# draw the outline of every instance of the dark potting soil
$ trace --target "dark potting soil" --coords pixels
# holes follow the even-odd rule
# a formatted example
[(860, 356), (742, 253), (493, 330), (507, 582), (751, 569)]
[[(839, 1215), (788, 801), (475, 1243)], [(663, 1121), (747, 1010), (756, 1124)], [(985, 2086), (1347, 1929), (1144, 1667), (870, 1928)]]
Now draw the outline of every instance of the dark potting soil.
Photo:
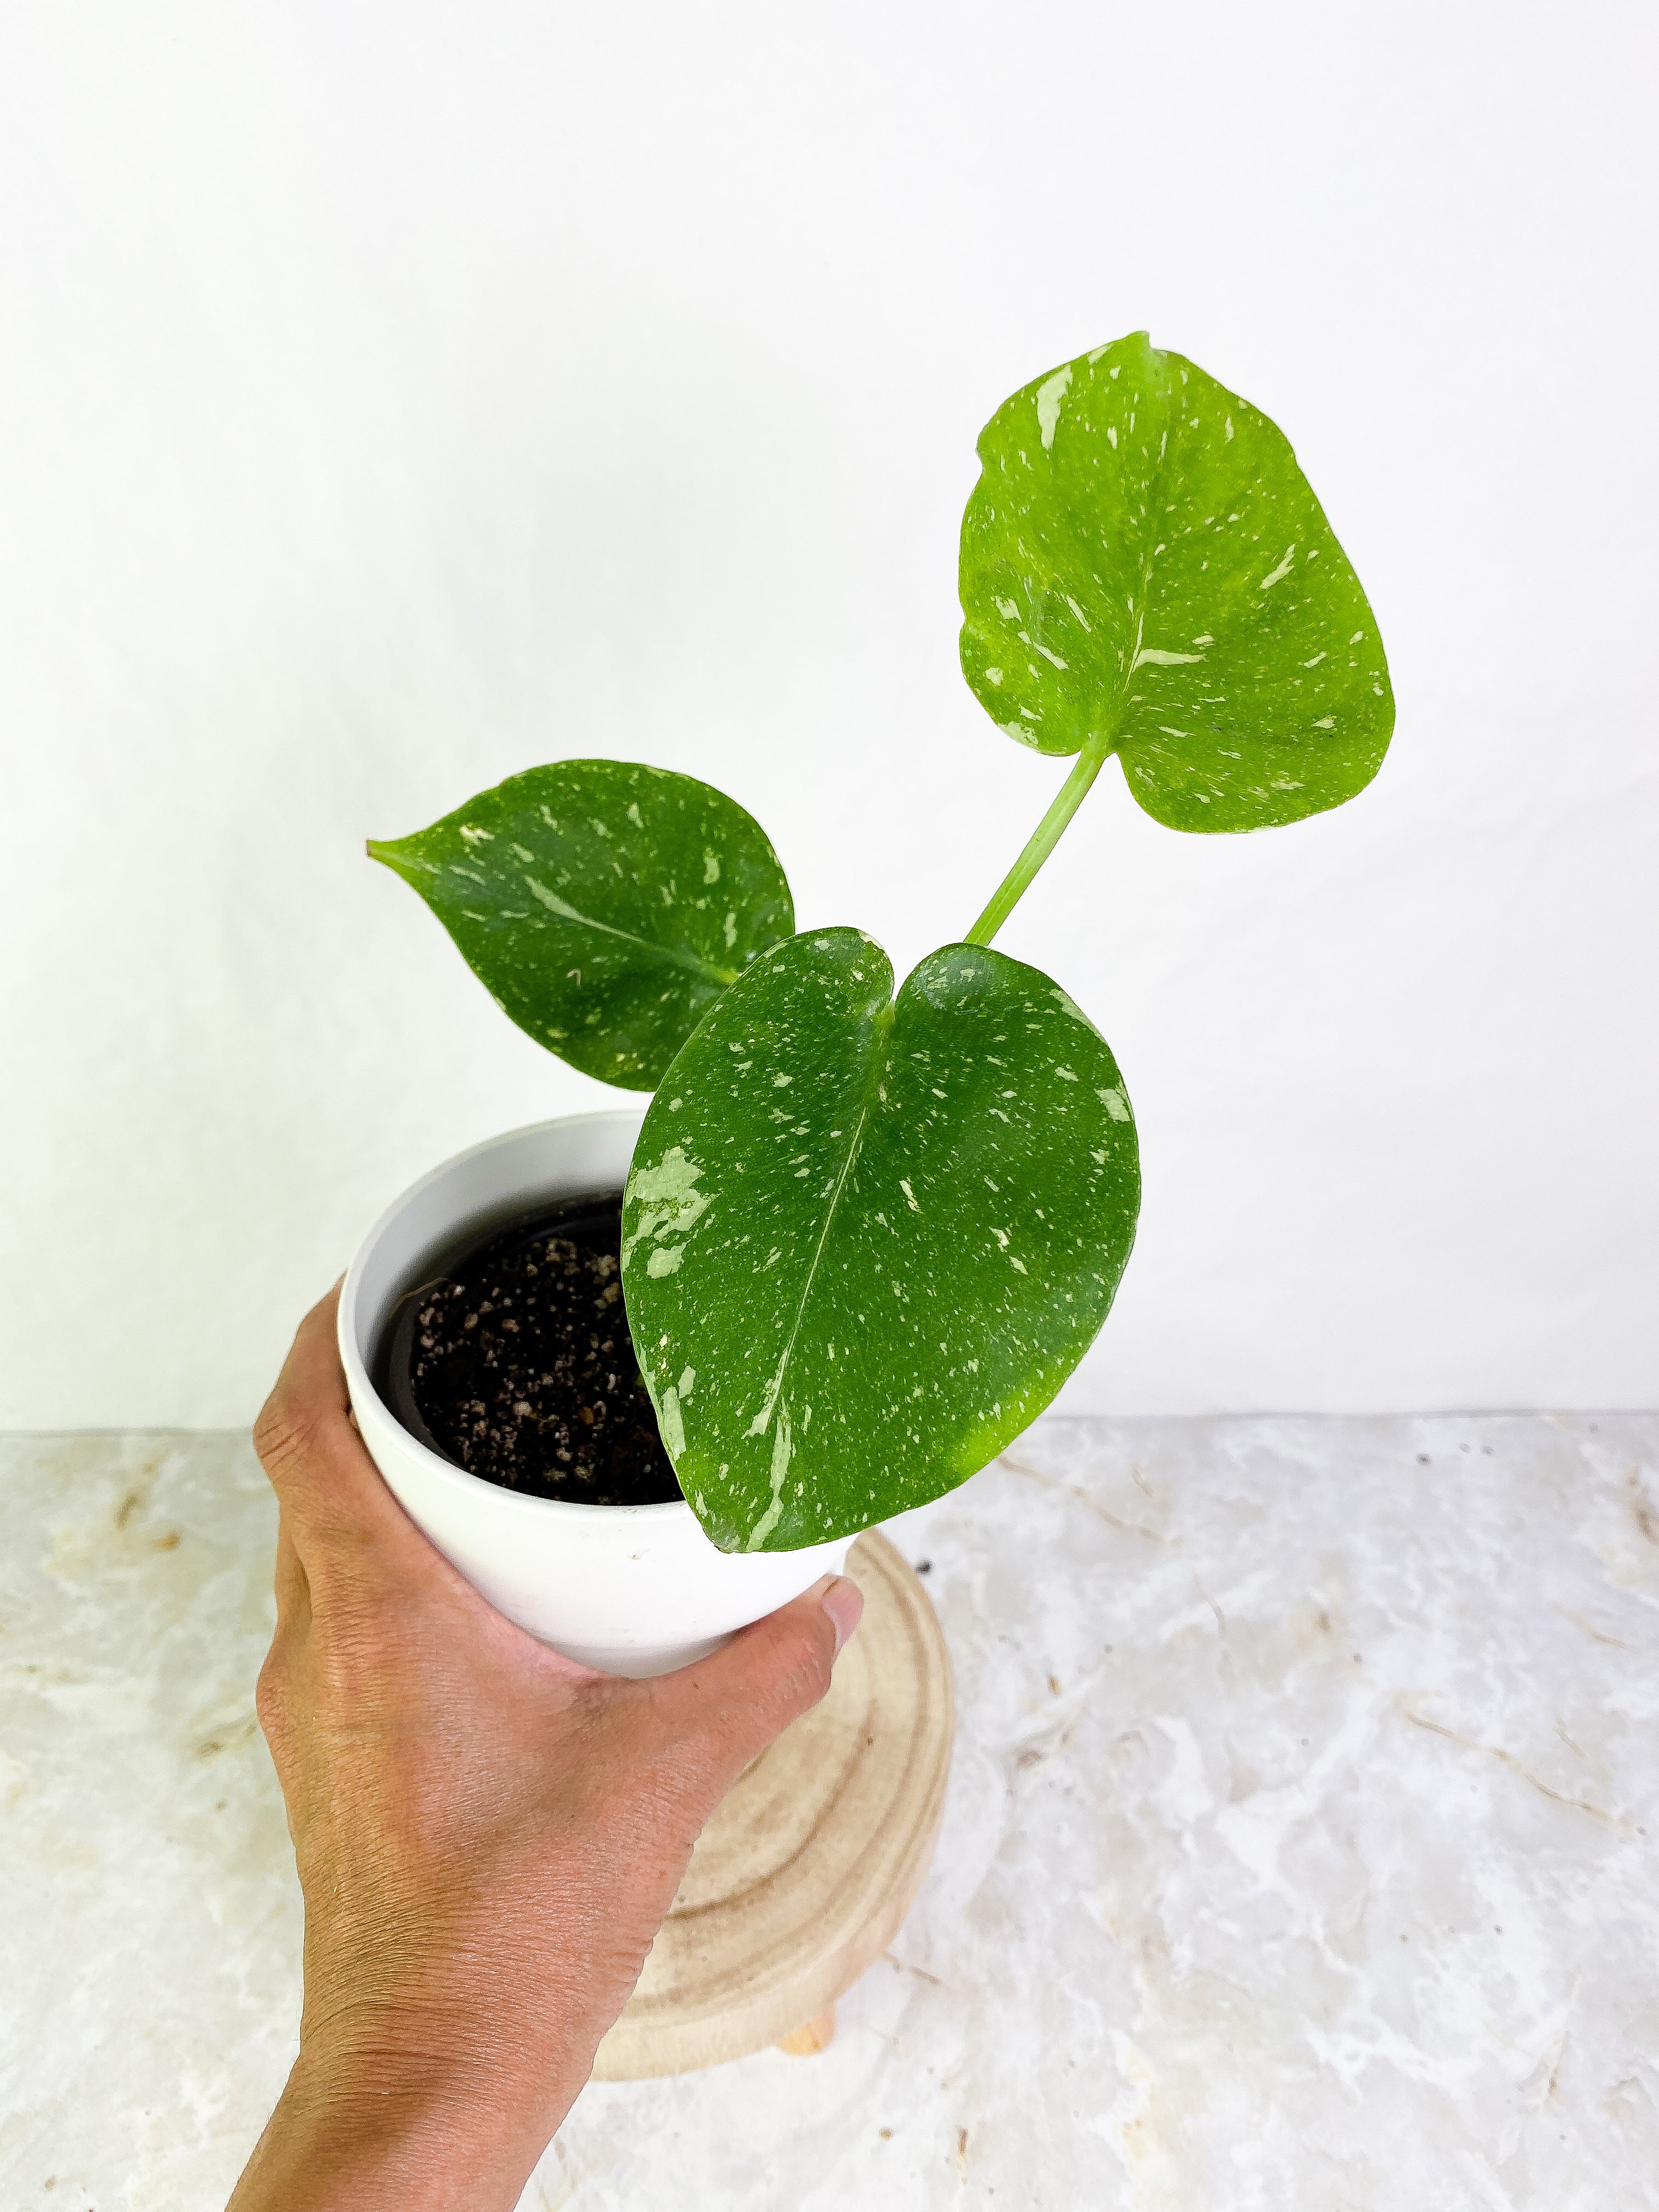
[(633, 1505), (674, 1501), (682, 1496), (635, 1359), (620, 1285), (620, 1202), (602, 1200), (543, 1212), (496, 1232), (447, 1262), (443, 1272), (402, 1300), (388, 1333), (380, 1381), (388, 1402), (405, 1426), (449, 1460), (483, 1480), (532, 1496), (595, 1505)]

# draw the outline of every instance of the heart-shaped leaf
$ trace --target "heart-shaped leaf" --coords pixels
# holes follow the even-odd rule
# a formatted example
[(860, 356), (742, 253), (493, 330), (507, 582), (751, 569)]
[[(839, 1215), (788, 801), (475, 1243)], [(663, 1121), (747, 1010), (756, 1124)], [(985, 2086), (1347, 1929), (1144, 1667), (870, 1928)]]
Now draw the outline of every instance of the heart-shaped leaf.
[(711, 1003), (757, 955), (793, 931), (791, 891), (768, 837), (744, 809), (701, 781), (643, 765), (579, 759), (543, 766), (510, 778), (419, 833), (368, 848), (421, 893), (500, 1006), (531, 1036), (584, 1072), (623, 1088), (652, 1089)]
[(1006, 731), (1047, 754), (1117, 750), (1135, 799), (1161, 823), (1190, 831), (1245, 830), (1297, 820), (1352, 798), (1377, 771), (1394, 724), (1393, 698), (1382, 642), (1362, 588), (1283, 435), (1265, 416), (1178, 355), (1155, 349), (1141, 332), (1088, 354), (1025, 387), (1000, 408), (978, 441), (982, 472), (965, 512), (961, 544), (962, 667), (975, 696)]
[(622, 1273), (635, 1344), (681, 1485), (712, 1539), (724, 1549), (791, 1549), (851, 1532), (949, 1490), (994, 1457), (1046, 1405), (1101, 1328), (1132, 1244), (1140, 1188), (1134, 1125), (1114, 1056), (1087, 1018), (1050, 979), (998, 951), (957, 944), (925, 959), (893, 1000), (890, 963), (864, 933), (845, 928), (805, 933), (765, 954), (711, 1011), (675, 1061), (646, 1117), (624, 1200)]

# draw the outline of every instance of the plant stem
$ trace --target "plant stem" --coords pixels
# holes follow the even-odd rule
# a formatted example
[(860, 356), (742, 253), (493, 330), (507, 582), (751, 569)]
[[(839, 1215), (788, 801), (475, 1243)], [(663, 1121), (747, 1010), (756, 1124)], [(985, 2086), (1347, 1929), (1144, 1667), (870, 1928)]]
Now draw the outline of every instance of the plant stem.
[(1116, 738), (1103, 736), (1090, 739), (1066, 779), (1013, 866), (963, 941), (988, 946), (1054, 848), (1107, 759), (1116, 748)]

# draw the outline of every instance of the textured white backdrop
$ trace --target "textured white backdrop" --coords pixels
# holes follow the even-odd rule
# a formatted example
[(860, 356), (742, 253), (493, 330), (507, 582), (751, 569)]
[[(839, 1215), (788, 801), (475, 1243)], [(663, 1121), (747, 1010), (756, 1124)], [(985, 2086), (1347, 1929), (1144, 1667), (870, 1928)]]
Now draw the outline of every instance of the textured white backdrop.
[(4, 968), (0, 1425), (233, 1424), (252, 1412), (293, 1322), (390, 1195), (441, 1156), (495, 1130), (604, 1097), (505, 1024), (407, 890), (360, 854), (532, 761), (599, 752), (690, 770), (730, 789), (773, 834), (806, 923), (860, 921), (904, 964), (965, 927), (1060, 778), (992, 728), (955, 671), (954, 541), (980, 424), (1008, 390), (1080, 349), (1145, 324), (1283, 423), (1371, 593), (1392, 657), (1401, 723), (1379, 782), (1339, 815), (1248, 840), (1180, 839), (1137, 813), (1113, 768), (1000, 942), (1062, 980), (1114, 1042), (1139, 1115), (1147, 1177), (1141, 1236), (1115, 1314), (1066, 1402), (1112, 1412), (1641, 1404), (1657, 1400), (1655, 637), (1654, 12), (1644, 4), (1007, 4), (573, 5), (532, 0), (11, 0), (0, 22), (0, 208), (3, 212), (0, 960)]

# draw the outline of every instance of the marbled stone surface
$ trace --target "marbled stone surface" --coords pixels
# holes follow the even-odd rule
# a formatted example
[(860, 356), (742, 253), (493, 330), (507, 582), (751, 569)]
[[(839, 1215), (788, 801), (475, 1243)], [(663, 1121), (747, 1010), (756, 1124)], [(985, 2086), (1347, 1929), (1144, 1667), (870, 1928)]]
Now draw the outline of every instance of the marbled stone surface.
[[(702, 2076), (589, 2089), (529, 2186), (530, 2212), (656, 2212), (656, 2207), (1184, 2212), (1638, 2212), (1659, 2205), (1659, 1416), (1043, 1423), (997, 1467), (895, 1534), (928, 1574), (956, 1664), (961, 1729), (943, 1843), (929, 1885), (890, 1954), (843, 2001), (834, 2047), (811, 2060), (769, 2052)], [(300, 1913), (277, 1791), (252, 1717), (252, 1686), (268, 1629), (272, 1508), (246, 1443), (228, 1436), (15, 1438), (0, 1448), (8, 1519), (0, 1561), (0, 2206), (3, 2212), (192, 2212), (221, 2205), (287, 2069), (297, 2006)]]

